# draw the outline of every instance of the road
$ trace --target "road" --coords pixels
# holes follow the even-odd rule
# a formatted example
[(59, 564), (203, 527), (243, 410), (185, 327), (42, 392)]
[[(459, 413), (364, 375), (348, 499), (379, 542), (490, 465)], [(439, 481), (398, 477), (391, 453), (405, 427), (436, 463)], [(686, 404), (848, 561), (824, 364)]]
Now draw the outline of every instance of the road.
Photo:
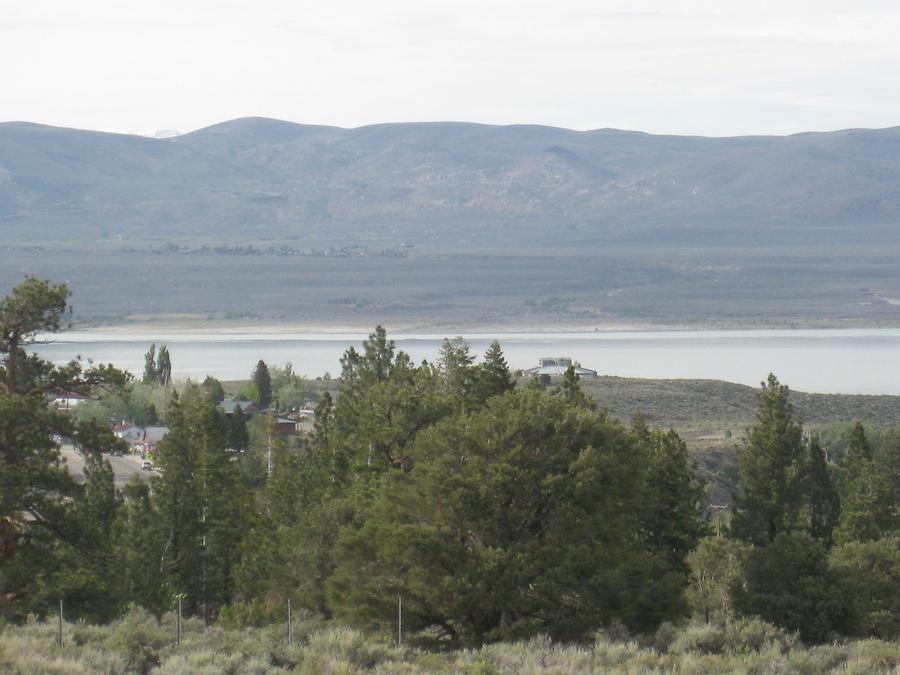
[[(144, 482), (149, 481), (150, 477), (160, 475), (155, 471), (147, 471), (140, 468), (142, 459), (138, 456), (119, 456), (105, 455), (114, 472), (114, 481), (117, 488), (121, 488), (137, 474)], [(61, 449), (61, 455), (64, 459), (73, 477), (77, 482), (84, 482), (84, 460), (71, 444), (62, 444)]]

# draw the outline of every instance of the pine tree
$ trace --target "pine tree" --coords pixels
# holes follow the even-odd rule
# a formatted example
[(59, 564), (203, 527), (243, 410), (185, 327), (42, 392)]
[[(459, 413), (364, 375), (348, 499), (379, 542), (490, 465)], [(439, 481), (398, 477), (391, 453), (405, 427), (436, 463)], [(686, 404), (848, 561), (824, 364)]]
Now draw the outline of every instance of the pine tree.
[(259, 405), (263, 408), (268, 408), (272, 402), (272, 384), (271, 379), (267, 365), (263, 360), (259, 360), (253, 374), (252, 380), (259, 394)]
[(448, 395), (460, 409), (468, 409), (475, 403), (472, 399), (473, 392), (476, 384), (476, 371), (473, 367), (474, 358), (471, 354), (469, 345), (461, 336), (451, 339), (444, 338), (438, 363)]
[(803, 480), (805, 457), (802, 428), (793, 418), (792, 407), (788, 400), (789, 388), (780, 384), (775, 376), (770, 374), (758, 395), (757, 421), (748, 434), (739, 457), (740, 466), (739, 471), (741, 494), (735, 496), (731, 530), (736, 537), (744, 541), (760, 545), (771, 543), (779, 533), (800, 527), (803, 502)]
[(162, 476), (158, 481), (156, 502), (160, 521), (166, 532), (162, 566), (172, 591), (187, 594), (189, 611), (199, 612), (210, 621), (220, 607), (230, 601), (233, 594), (232, 572), (237, 563), (243, 517), (244, 499), (234, 464), (228, 460), (224, 437), (213, 406), (196, 385), (189, 385), (180, 397), (173, 395), (169, 418), (170, 431), (159, 447)]
[(478, 368), (478, 398), (482, 403), (491, 397), (502, 395), (516, 387), (499, 342), (494, 339), (486, 352), (483, 361)]
[[(104, 423), (79, 419), (58, 410), (48, 401), (49, 395), (58, 388), (90, 395), (98, 385), (121, 394), (128, 378), (108, 365), (84, 370), (78, 361), (59, 368), (26, 351), (40, 333), (59, 331), (70, 293), (68, 287), (29, 277), (0, 302), (0, 483), (0, 597), (9, 592), (26, 611), (30, 602), (39, 602), (38, 594), (43, 592), (58, 596), (78, 587), (77, 576), (82, 573), (97, 578), (85, 556), (90, 546), (106, 546), (106, 538), (93, 538), (102, 528), (95, 526), (106, 513), (92, 508), (101, 504), (100, 494), (106, 489), (107, 465), (99, 462), (99, 453), (119, 447), (117, 441)], [(88, 459), (86, 467), (87, 488), (80, 489), (64, 466), (53, 434), (65, 435)], [(40, 583), (42, 567), (50, 576), (72, 574), (56, 588)], [(18, 578), (12, 570), (19, 569), (25, 576)]]
[(866, 436), (864, 428), (861, 422), (857, 421), (853, 425), (850, 432), (847, 451), (842, 463), (845, 468), (850, 472), (851, 476), (856, 472), (861, 462), (872, 460), (872, 454), (871, 447)]
[(246, 418), (242, 410), (240, 405), (236, 404), (233, 411), (230, 416), (226, 417), (225, 423), (226, 429), (225, 439), (226, 447), (239, 451), (246, 450), (249, 446), (249, 433), (246, 422)]
[(708, 533), (708, 528), (702, 517), (702, 487), (692, 476), (687, 446), (674, 430), (665, 431), (656, 430), (648, 433), (641, 442), (641, 434), (635, 434), (643, 450), (647, 464), (646, 492), (643, 528), (645, 540), (650, 549), (663, 557), (670, 568), (687, 574), (686, 556), (694, 549), (701, 537)]
[(212, 403), (217, 404), (224, 400), (225, 396), (224, 388), (219, 380), (211, 376), (207, 375), (201, 386), (205, 391), (209, 399)]
[(826, 460), (824, 451), (816, 438), (811, 438), (806, 446), (808, 458), (805, 473), (804, 498), (807, 503), (810, 535), (827, 546), (831, 545), (833, 541), (832, 534), (839, 521), (841, 508), (839, 497)]
[(570, 365), (565, 372), (562, 380), (555, 391), (566, 400), (571, 405), (591, 409), (596, 409), (596, 403), (588, 396), (583, 391), (580, 384), (580, 375), (577, 374), (575, 367)]

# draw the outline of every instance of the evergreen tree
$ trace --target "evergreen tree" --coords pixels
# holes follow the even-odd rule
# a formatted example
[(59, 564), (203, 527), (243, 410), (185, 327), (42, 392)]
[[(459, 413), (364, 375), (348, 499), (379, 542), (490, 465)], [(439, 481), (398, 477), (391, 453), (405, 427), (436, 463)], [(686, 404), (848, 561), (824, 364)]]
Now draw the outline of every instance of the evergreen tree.
[(249, 448), (249, 433), (246, 422), (246, 418), (242, 410), (240, 405), (236, 404), (233, 411), (230, 416), (225, 417), (225, 424), (226, 430), (225, 439), (226, 447), (232, 449), (241, 451)]
[(596, 409), (596, 403), (587, 395), (583, 391), (580, 384), (581, 377), (577, 373), (574, 366), (570, 365), (565, 372), (562, 380), (558, 386), (556, 391), (560, 395), (571, 405), (592, 409)]
[(207, 375), (201, 385), (206, 393), (207, 397), (212, 403), (217, 404), (225, 399), (225, 392), (223, 386), (219, 380), (211, 376)]
[(829, 547), (833, 541), (832, 535), (840, 517), (840, 500), (826, 460), (824, 451), (816, 438), (811, 438), (806, 446), (808, 461), (804, 474), (804, 498), (807, 504), (809, 523), (809, 534)]
[[(49, 404), (50, 394), (61, 389), (91, 395), (98, 386), (121, 392), (127, 381), (126, 375), (106, 365), (84, 370), (78, 360), (60, 368), (26, 352), (38, 333), (58, 331), (68, 306), (69, 288), (29, 277), (0, 302), (0, 494), (0, 596), (11, 599), (22, 612), (38, 609), (43, 598), (63, 595), (73, 598), (74, 617), (87, 606), (76, 601), (74, 593), (85, 592), (98, 577), (98, 566), (91, 563), (90, 548), (107, 546), (106, 530), (96, 525), (108, 514), (101, 508), (109, 467), (99, 459), (99, 452), (114, 450), (120, 445), (104, 423), (74, 417)], [(68, 437), (86, 458), (86, 488), (78, 487), (62, 462), (54, 433)], [(106, 604), (97, 600), (95, 616), (106, 615)]]
[(739, 457), (740, 465), (739, 472), (741, 493), (735, 496), (731, 530), (735, 537), (748, 542), (763, 545), (771, 543), (779, 533), (800, 527), (803, 504), (803, 480), (805, 457), (802, 428), (793, 418), (791, 405), (788, 400), (789, 388), (779, 382), (771, 373), (758, 394), (757, 422), (748, 433)]
[(474, 358), (471, 354), (469, 345), (461, 336), (451, 339), (444, 338), (438, 363), (448, 395), (461, 409), (468, 409), (474, 404), (473, 395), (476, 384), (476, 371), (473, 367)]
[(482, 403), (491, 397), (501, 395), (514, 389), (515, 385), (500, 345), (498, 341), (494, 340), (486, 352), (482, 363), (477, 368), (477, 400)]
[(638, 442), (641, 446), (647, 463), (647, 491), (642, 528), (645, 540), (650, 549), (665, 559), (669, 568), (687, 574), (686, 557), (696, 546), (701, 537), (708, 533), (708, 528), (702, 517), (702, 486), (695, 481), (691, 474), (687, 446), (674, 430), (666, 432), (655, 430), (642, 438), (642, 434), (636, 434)]
[(162, 558), (166, 555), (167, 531), (159, 515), (156, 500), (151, 498), (149, 485), (135, 476), (123, 489), (125, 499), (116, 526), (116, 538), (121, 567), (117, 572), (121, 579), (121, 585), (125, 598), (159, 616), (171, 607), (167, 580), (161, 567)]
[(650, 553), (638, 538), (646, 487), (642, 458), (630, 435), (617, 424), (596, 413), (566, 404), (565, 399), (528, 388), (489, 400), (483, 411), (450, 416), (419, 435), (411, 448), (417, 459), (410, 471), (386, 473), (377, 490), (374, 503), (362, 525), (342, 528), (335, 551), (336, 569), (328, 581), (329, 604), (340, 618), (361, 626), (389, 626), (395, 615), (395, 597), (403, 594), (404, 624), (411, 631), (428, 630), (465, 644), (545, 633), (560, 639), (581, 639), (616, 618), (635, 630), (650, 630), (664, 618), (674, 618), (681, 611), (684, 578), (668, 568), (663, 559)]
[(447, 396), (440, 370), (428, 364), (415, 367), (405, 352), (394, 352), (393, 341), (388, 340), (380, 325), (364, 344), (362, 355), (352, 348), (348, 349), (343, 358), (339, 397), (335, 409), (335, 442), (338, 452), (351, 462), (377, 472), (389, 467), (409, 469), (412, 459), (407, 450), (417, 433), (445, 415), (453, 408), (453, 401)]
[(853, 472), (861, 461), (872, 461), (872, 453), (870, 444), (866, 436), (864, 428), (860, 421), (856, 421), (852, 427), (849, 435), (847, 452), (844, 458), (844, 466)]
[(842, 503), (839, 524), (834, 537), (839, 544), (877, 540), (900, 528), (900, 520), (897, 513), (897, 500), (888, 477), (871, 461), (861, 457), (854, 461), (846, 496)]
[(232, 575), (238, 556), (244, 500), (235, 467), (225, 452), (225, 441), (213, 406), (195, 385), (189, 385), (180, 398), (173, 394), (169, 417), (169, 433), (159, 446), (159, 462), (163, 472), (157, 487), (158, 514), (165, 533), (162, 567), (172, 592), (187, 594), (189, 611), (199, 612), (208, 620), (212, 619), (219, 608), (230, 600), (233, 594)]
[(836, 634), (847, 634), (852, 628), (853, 622), (850, 598), (844, 581), (829, 569), (825, 547), (805, 532), (780, 532), (766, 548), (751, 548), (744, 558), (741, 577), (733, 588), (733, 600), (736, 611), (744, 616), (758, 616), (787, 630), (798, 631), (804, 642), (823, 642), (832, 640)]
[(259, 360), (253, 374), (252, 380), (259, 394), (259, 405), (263, 408), (268, 408), (272, 402), (272, 384), (270, 375), (266, 364), (263, 360)]
[(855, 624), (852, 633), (846, 630), (844, 634), (854, 634), (860, 637), (872, 637), (887, 641), (897, 641), (900, 637), (900, 533), (877, 541), (857, 542), (845, 544), (832, 550), (829, 562), (830, 569), (834, 577), (841, 579), (843, 584), (847, 586)]
[(740, 562), (745, 553), (741, 542), (717, 536), (703, 538), (687, 557), (687, 561), (691, 575), (691, 585), (688, 592), (688, 596), (695, 613), (702, 616), (708, 625), (712, 621), (721, 624), (726, 623), (733, 615), (731, 588), (739, 581), (741, 571)]

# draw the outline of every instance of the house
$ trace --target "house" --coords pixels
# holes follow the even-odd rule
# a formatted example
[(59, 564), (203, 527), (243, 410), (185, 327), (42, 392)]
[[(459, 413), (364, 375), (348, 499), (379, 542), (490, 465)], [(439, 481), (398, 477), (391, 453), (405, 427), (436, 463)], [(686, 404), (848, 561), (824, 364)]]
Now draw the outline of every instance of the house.
[(274, 418), (275, 432), (279, 435), (292, 435), (298, 433), (297, 423), (288, 417), (278, 416)]
[(584, 378), (595, 378), (599, 375), (595, 370), (584, 368), (577, 362), (568, 357), (545, 357), (539, 359), (539, 366), (522, 371), (527, 375), (536, 376), (546, 375), (550, 377), (559, 377), (563, 376), (569, 367), (574, 367), (576, 374)]
[(53, 405), (57, 408), (64, 412), (68, 411), (84, 401), (87, 397), (78, 393), (62, 390), (58, 390), (53, 393)]
[(229, 399), (227, 398), (218, 404), (226, 416), (233, 414), (236, 406), (240, 406), (241, 410), (244, 415), (252, 415), (261, 411), (261, 409), (257, 404), (250, 400), (234, 399)]
[(121, 424), (114, 426), (112, 430), (115, 436), (126, 441), (133, 452), (139, 452), (143, 458), (149, 453), (154, 453), (159, 442), (167, 435), (169, 428), (164, 426), (148, 426), (142, 427), (124, 422)]

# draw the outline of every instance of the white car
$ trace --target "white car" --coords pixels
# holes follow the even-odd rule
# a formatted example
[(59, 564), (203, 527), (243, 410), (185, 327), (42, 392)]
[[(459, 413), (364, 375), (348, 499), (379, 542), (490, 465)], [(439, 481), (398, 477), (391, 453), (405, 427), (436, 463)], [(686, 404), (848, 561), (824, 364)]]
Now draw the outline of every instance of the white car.
[(141, 469), (144, 470), (153, 470), (153, 464), (148, 460), (144, 460), (141, 464)]

